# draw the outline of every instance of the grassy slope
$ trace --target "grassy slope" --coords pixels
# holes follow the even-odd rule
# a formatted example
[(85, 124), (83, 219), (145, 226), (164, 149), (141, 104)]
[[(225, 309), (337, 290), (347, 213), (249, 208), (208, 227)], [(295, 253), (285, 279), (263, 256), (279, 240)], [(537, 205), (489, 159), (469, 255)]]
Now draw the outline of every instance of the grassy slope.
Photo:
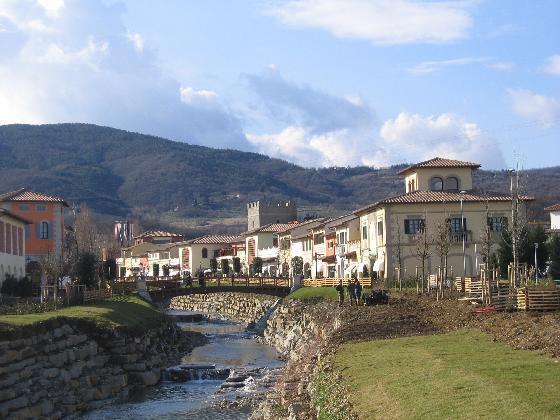
[(343, 373), (344, 380), (354, 391), (352, 399), (357, 413), (363, 418), (557, 418), (560, 414), (560, 401), (557, 397), (560, 391), (560, 363), (536, 352), (515, 350), (501, 343), (495, 343), (483, 333), (469, 330), (439, 335), (413, 337), (346, 344), (336, 355), (335, 364)]
[(100, 324), (111, 326), (115, 326), (138, 327), (143, 326), (148, 327), (157, 325), (162, 320), (162, 314), (153, 307), (147, 302), (136, 296), (129, 296), (125, 297), (116, 297), (110, 300), (102, 301), (87, 305), (67, 307), (59, 310), (41, 313), (20, 315), (6, 315), (0, 316), (0, 323), (3, 323), (15, 326), (29, 325), (38, 322), (58, 317), (79, 318), (83, 318), (90, 319)]
[(337, 300), (338, 298), (336, 290), (332, 287), (319, 287), (315, 288), (309, 287), (303, 287), (289, 294), (287, 298), (290, 299), (299, 299), (303, 300), (310, 299), (315, 299), (319, 298), (322, 299)]

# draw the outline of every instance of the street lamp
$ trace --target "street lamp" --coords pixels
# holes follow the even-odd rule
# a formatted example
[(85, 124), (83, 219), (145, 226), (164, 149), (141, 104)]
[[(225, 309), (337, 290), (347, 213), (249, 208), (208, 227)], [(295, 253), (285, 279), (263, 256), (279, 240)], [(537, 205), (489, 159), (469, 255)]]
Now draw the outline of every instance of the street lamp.
[(462, 242), (463, 264), (463, 278), (467, 277), (466, 276), (466, 239), (464, 221), (464, 210), (463, 206), (464, 194), (466, 194), (466, 190), (465, 192), (464, 190), (460, 192), (460, 197), (461, 219), (461, 226)]
[(534, 257), (535, 259), (535, 281), (537, 285), (538, 283), (538, 265), (537, 252), (539, 244), (538, 243), (534, 243), (535, 251)]

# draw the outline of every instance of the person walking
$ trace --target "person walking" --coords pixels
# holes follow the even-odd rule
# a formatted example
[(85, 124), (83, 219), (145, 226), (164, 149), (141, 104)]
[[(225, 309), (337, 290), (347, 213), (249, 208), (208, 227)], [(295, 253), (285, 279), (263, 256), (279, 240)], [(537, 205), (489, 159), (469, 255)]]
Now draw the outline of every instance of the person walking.
[(351, 279), (348, 284), (347, 288), (350, 302), (350, 306), (353, 306), (355, 301), (355, 285), (352, 279)]
[(339, 306), (343, 306), (344, 300), (344, 288), (342, 282), (342, 280), (339, 280), (339, 282), (337, 286), (335, 286), (335, 290), (337, 291), (338, 295)]
[(359, 305), (361, 301), (362, 295), (362, 286), (359, 280), (357, 279), (356, 278), (355, 290), (356, 300), (356, 304)]
[(199, 270), (198, 277), (199, 286), (200, 288), (204, 288), (205, 286), (205, 276), (203, 270)]

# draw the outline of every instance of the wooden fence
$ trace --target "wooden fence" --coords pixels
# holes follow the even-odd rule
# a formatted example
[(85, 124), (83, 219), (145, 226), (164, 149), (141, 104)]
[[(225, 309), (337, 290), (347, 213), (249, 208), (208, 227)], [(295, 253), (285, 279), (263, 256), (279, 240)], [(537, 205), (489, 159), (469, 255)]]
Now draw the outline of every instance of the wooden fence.
[(83, 293), (83, 302), (86, 303), (98, 300), (102, 300), (110, 298), (112, 295), (111, 290), (107, 288), (108, 289), (86, 290)]
[(560, 309), (560, 290), (556, 289), (541, 289), (524, 287), (517, 290), (518, 309), (525, 310), (545, 311), (552, 310), (556, 310)]

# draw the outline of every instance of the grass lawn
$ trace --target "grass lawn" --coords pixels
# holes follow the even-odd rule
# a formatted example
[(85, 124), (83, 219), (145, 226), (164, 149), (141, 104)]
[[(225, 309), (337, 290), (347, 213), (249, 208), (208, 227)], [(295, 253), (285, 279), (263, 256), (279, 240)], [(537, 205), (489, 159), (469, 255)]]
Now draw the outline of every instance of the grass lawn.
[(302, 287), (291, 293), (286, 297), (289, 299), (299, 299), (303, 300), (312, 299), (321, 299), (338, 300), (338, 296), (336, 291), (334, 287)]
[(536, 418), (543, 419), (560, 417), (560, 363), (538, 352), (515, 350), (504, 344), (492, 342), (489, 336), (477, 331), (464, 330), (447, 334), (373, 341), (345, 344), (335, 357), (335, 366), (342, 371), (343, 379), (353, 392), (352, 400), (356, 411), (362, 418), (471, 418)]
[(162, 320), (162, 314), (153, 307), (147, 302), (136, 296), (132, 296), (114, 297), (110, 300), (106, 300), (86, 305), (78, 306), (66, 307), (59, 310), (39, 313), (20, 315), (4, 315), (0, 316), (0, 323), (16, 326), (27, 325), (57, 317), (82, 318), (90, 319), (100, 324), (111, 326), (142, 327), (149, 327), (157, 325)]
[[(291, 293), (286, 297), (289, 299), (299, 299), (303, 300), (312, 299), (326, 299), (336, 301), (338, 301), (338, 295), (334, 287), (303, 287)], [(368, 288), (364, 287), (362, 291), (362, 296), (365, 296), (372, 291)], [(349, 300), (348, 295), (346, 288), (345, 289), (345, 304), (349, 304)]]

